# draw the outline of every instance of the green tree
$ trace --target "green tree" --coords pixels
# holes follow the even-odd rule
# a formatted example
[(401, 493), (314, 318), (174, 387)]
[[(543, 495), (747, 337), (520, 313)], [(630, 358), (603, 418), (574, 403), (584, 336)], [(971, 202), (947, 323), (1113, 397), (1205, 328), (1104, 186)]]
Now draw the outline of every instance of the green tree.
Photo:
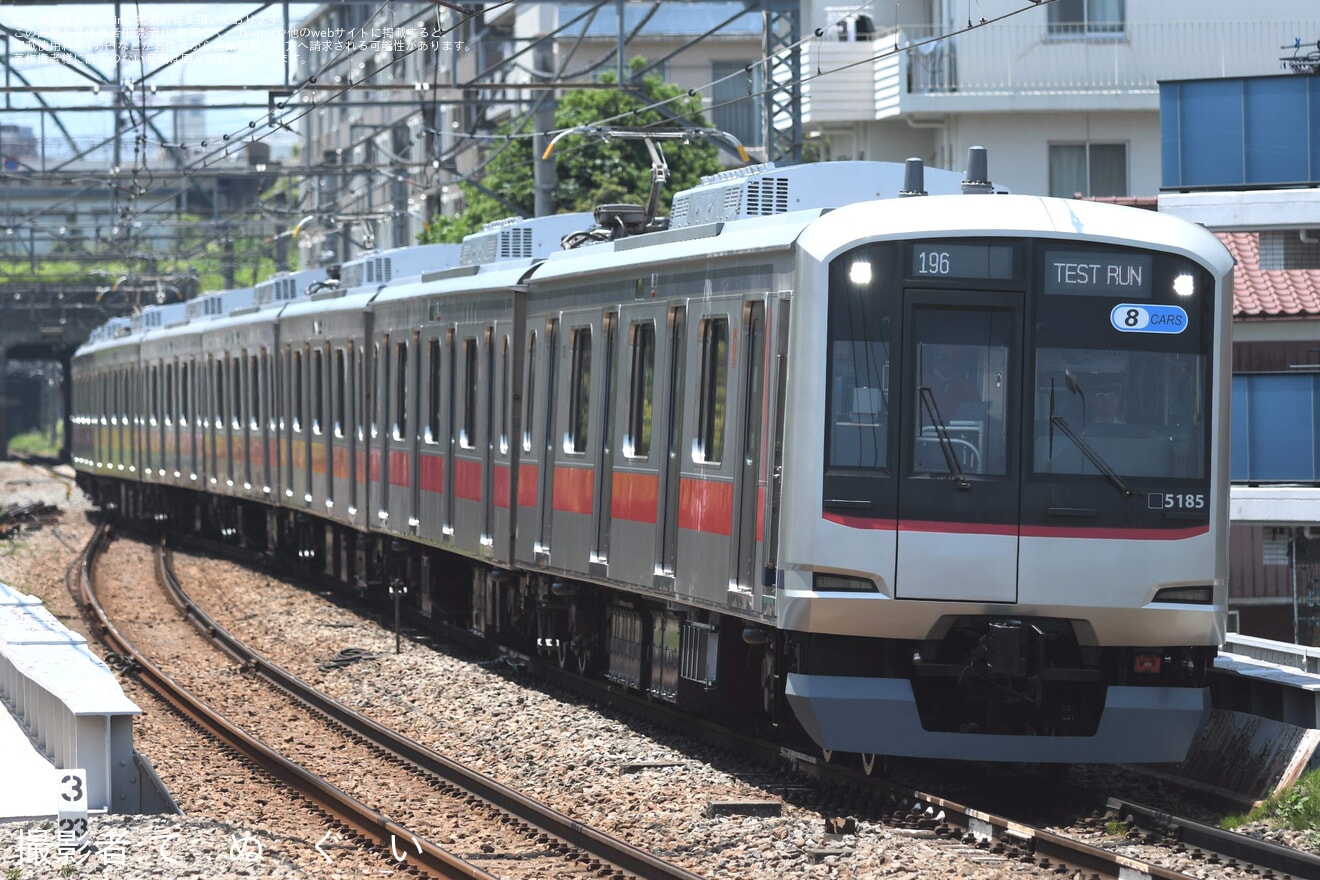
[[(590, 211), (597, 205), (615, 203), (645, 203), (650, 187), (651, 160), (645, 144), (639, 140), (606, 139), (571, 136), (557, 144), (554, 153), (558, 181), (553, 194), (555, 212)], [(532, 140), (524, 136), (494, 142), (482, 155), (486, 163), (479, 187), (467, 182), (460, 183), (465, 196), (465, 210), (457, 216), (432, 216), (428, 228), (417, 237), (420, 243), (456, 242), (488, 222), (519, 213), (532, 217), (535, 203)], [(555, 125), (558, 130), (610, 120), (619, 127), (640, 128), (649, 125), (672, 129), (677, 123), (666, 121), (674, 115), (697, 127), (709, 126), (701, 112), (700, 99), (652, 74), (636, 82), (636, 90), (579, 89), (567, 91), (556, 108)], [(715, 145), (698, 137), (687, 143), (660, 140), (670, 174), (660, 204), (667, 205), (673, 193), (697, 185), (701, 177), (722, 170)], [(506, 126), (500, 130), (501, 135), (528, 134), (533, 130), (529, 121), (516, 131)], [(664, 112), (640, 109), (671, 98)], [(614, 73), (606, 73), (597, 78), (604, 83), (618, 82)], [(643, 59), (633, 59), (632, 70), (637, 71), (646, 64)]]

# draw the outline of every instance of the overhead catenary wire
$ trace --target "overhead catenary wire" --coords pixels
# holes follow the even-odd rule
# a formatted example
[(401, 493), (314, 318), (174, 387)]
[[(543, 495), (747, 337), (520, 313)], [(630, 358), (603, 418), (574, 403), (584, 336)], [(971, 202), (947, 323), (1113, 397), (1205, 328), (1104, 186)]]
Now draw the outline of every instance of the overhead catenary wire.
[[(256, 143), (303, 120), (312, 112), (389, 71), (426, 46), (423, 42), (396, 56), (364, 77), (355, 80), (351, 73), (345, 76), (343, 87), (331, 90), (324, 97), (307, 99), (307, 87), (318, 83), (318, 78), (356, 57), (366, 48), (365, 41), (356, 45), (349, 43), (291, 89), (289, 94), (265, 120), (250, 120), (245, 128), (222, 134), (215, 147), (209, 147), (210, 138), (202, 140), (203, 149), (209, 149), (192, 167), (179, 169), (179, 176), (185, 178), (223, 160), (231, 148), (243, 143)], [(749, 76), (751, 70), (777, 63), (785, 54), (797, 51), (806, 43), (821, 39), (826, 29), (851, 16), (872, 8), (875, 0), (868, 0), (835, 17), (823, 28), (819, 28), (769, 57), (750, 63), (744, 70), (714, 79), (702, 86), (688, 89), (681, 95), (652, 102), (629, 112), (598, 120), (593, 125), (603, 126), (633, 118), (642, 113), (666, 108), (679, 100), (711, 92), (719, 85), (739, 76)], [(532, 116), (531, 110), (517, 115), (508, 133), (444, 132), (442, 136), (462, 145), (439, 151), (431, 165), (444, 167), (448, 157), (477, 144), (504, 142), (498, 150), (486, 156), (473, 168), (462, 174), (455, 174), (450, 184), (476, 179), (491, 160), (516, 139), (539, 137), (552, 138), (563, 130), (525, 130), (527, 122)], [(1018, 7), (992, 18), (973, 21), (969, 13), (967, 25), (904, 44), (855, 62), (802, 75), (797, 86), (902, 52), (913, 51), (1052, 3), (1057, 0), (1030, 0), (1029, 4)], [(672, 124), (673, 119), (685, 119), (752, 98), (761, 98), (783, 86), (772, 84), (734, 99), (704, 104), (701, 109), (686, 113), (674, 112), (669, 121), (653, 125)], [(148, 206), (141, 200), (149, 186), (135, 195), (130, 220), (156, 210), (175, 198), (174, 190)], [(141, 151), (142, 169), (135, 169), (138, 174), (150, 174), (145, 147), (150, 140), (146, 135), (147, 114), (144, 89), (141, 118), (135, 121), (143, 130), (135, 139)], [(336, 193), (336, 200), (321, 209), (332, 214), (345, 207), (357, 195), (350, 190)], [(448, 36), (473, 19), (477, 13), (464, 10), (467, 14), (448, 28), (438, 28), (437, 36)], [(434, 186), (433, 180), (405, 178), (414, 188), (427, 189)], [(377, 19), (389, 4), (382, 3), (365, 19), (368, 23)], [(479, 11), (485, 14), (509, 5), (513, 0), (507, 0)], [(433, 83), (439, 85), (439, 61), (433, 68)], [(508, 88), (514, 90), (528, 87), (523, 83), (509, 83)], [(301, 204), (288, 210), (291, 215), (305, 209)], [(142, 30), (139, 26), (139, 60), (144, 56), (141, 50)], [(144, 83), (149, 77), (143, 68), (138, 83)], [(306, 104), (296, 104), (294, 100), (301, 95)], [(297, 169), (285, 169), (286, 175), (299, 173)], [(619, 90), (628, 90), (627, 83), (618, 83)], [(434, 14), (438, 25), (441, 14), (437, 8)], [(162, 139), (161, 147), (180, 146), (170, 144)], [(451, 4), (437, 4), (452, 10), (457, 9)], [(560, 69), (561, 76), (567, 64), (567, 59)], [(545, 98), (539, 95), (533, 106)], [(419, 97), (419, 106), (425, 102), (425, 97)], [(439, 115), (432, 110), (432, 120)]]

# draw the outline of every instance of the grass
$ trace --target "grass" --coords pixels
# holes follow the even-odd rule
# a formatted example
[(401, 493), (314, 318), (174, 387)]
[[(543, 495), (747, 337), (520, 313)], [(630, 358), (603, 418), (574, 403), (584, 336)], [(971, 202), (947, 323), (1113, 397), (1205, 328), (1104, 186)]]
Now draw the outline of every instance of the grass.
[(52, 445), (50, 431), (37, 431), (16, 435), (8, 439), (9, 453), (31, 457), (52, 458), (59, 456), (62, 443), (63, 425), (57, 425), (55, 441)]
[(1222, 827), (1231, 830), (1253, 822), (1265, 822), (1274, 826), (1309, 832), (1320, 839), (1320, 770), (1313, 770), (1303, 775), (1296, 784), (1281, 793), (1272, 796), (1249, 813), (1225, 817), (1221, 823)]

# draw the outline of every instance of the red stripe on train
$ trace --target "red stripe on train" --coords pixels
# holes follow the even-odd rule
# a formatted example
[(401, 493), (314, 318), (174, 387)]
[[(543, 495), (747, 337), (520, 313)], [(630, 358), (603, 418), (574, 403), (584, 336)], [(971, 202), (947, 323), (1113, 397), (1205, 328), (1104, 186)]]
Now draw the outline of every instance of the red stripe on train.
[(552, 510), (563, 512), (590, 515), (593, 511), (594, 469), (589, 467), (579, 468), (575, 467), (555, 466), (553, 476), (554, 481)]
[(851, 516), (827, 512), (822, 515), (825, 520), (851, 528), (861, 529), (949, 534), (980, 534), (1042, 538), (1059, 538), (1164, 541), (1185, 539), (1208, 533), (1208, 525), (1166, 530), (1098, 527), (1094, 528), (1035, 526), (1026, 526), (1018, 529), (1010, 525), (916, 521)]
[(731, 534), (733, 495), (732, 483), (693, 479), (680, 479), (678, 524), (680, 528), (727, 536)]
[(420, 487), (422, 491), (439, 494), (444, 493), (444, 455), (419, 454), (419, 469)]
[(658, 476), (654, 474), (614, 471), (612, 479), (611, 514), (613, 518), (645, 523), (655, 524), (657, 520)]
[(454, 493), (456, 498), (472, 501), (482, 501), (483, 481), (483, 468), (481, 462), (456, 458), (454, 464)]
[(411, 474), (411, 463), (410, 454), (406, 451), (389, 450), (388, 454), (389, 480), (390, 485), (406, 487), (412, 485)]
[(494, 502), (497, 507), (509, 509), (511, 498), (511, 469), (508, 465), (496, 464), (493, 471), (493, 484)]
[(519, 463), (519, 481), (517, 502), (519, 507), (536, 508), (539, 470), (537, 464)]

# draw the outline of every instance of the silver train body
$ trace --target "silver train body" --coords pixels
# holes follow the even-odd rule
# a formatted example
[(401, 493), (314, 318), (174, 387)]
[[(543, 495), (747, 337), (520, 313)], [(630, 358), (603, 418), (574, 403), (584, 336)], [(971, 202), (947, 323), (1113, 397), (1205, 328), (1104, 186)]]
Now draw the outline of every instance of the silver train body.
[(590, 225), (585, 215), (490, 227), (455, 250), (432, 249), (406, 271), (381, 266), (411, 259), (405, 249), (343, 266), (339, 280), (282, 279), (290, 298), (258, 294), (237, 308), (209, 304), (236, 291), (204, 295), (168, 326), (111, 322), (75, 358), (74, 456), (83, 486), (122, 517), (157, 518), (293, 556), (359, 590), (405, 589), (415, 607), (697, 711), (751, 713), (808, 735), (827, 752), (1040, 762), (1181, 760), (1209, 702), (1205, 676), (1225, 632), (1231, 257), (1208, 231), (1152, 212), (1096, 203), (963, 191), (957, 174), (926, 172), (930, 194), (904, 198), (903, 168), (879, 163), (835, 163), (726, 175), (676, 197), (670, 229), (559, 250), (560, 237)]

